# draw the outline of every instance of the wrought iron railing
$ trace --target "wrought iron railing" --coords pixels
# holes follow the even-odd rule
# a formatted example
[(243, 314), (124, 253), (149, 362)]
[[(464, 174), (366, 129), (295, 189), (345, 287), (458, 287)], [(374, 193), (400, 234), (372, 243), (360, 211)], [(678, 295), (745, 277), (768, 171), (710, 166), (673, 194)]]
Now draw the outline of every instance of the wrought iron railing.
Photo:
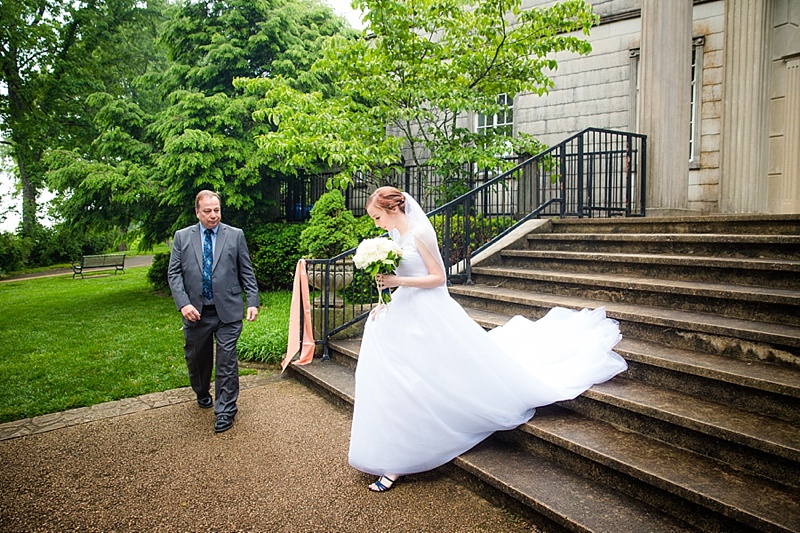
[[(413, 195), (426, 212), (449, 201), (463, 193), (492, 179), (497, 175), (496, 170), (478, 168), (470, 164), (464, 164), (456, 175), (448, 180), (439, 174), (433, 166), (427, 165), (418, 166), (412, 165), (390, 169), (379, 177), (359, 173), (344, 192), (346, 206), (356, 217), (366, 214), (365, 204), (372, 191), (377, 187), (387, 185), (394, 186)], [(302, 221), (309, 219), (311, 208), (318, 198), (327, 191), (327, 181), (334, 176), (336, 172), (324, 172), (316, 174), (284, 179), (281, 185), (280, 217), (288, 221)], [(517, 161), (519, 157), (507, 157), (506, 161)]]
[[(471, 258), (527, 220), (542, 217), (584, 217), (645, 216), (646, 136), (639, 134), (589, 128), (546, 150), (511, 169), (479, 185), (468, 192), (430, 211), (428, 215), (437, 233), (449, 283), (471, 283)], [(318, 290), (312, 312), (316, 343), (322, 346), (322, 358), (328, 358), (328, 342), (333, 335), (359, 336), (361, 324), (377, 301), (377, 292), (371, 279), (352, 267), (353, 248), (331, 259), (307, 260), (308, 279)], [(348, 281), (342, 289), (335, 285), (341, 281)]]

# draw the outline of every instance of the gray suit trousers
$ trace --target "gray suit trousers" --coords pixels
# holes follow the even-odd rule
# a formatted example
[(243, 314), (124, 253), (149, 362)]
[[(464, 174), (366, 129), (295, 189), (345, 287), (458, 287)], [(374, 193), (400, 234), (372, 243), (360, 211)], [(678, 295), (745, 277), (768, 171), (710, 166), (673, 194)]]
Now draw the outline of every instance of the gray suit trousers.
[(234, 416), (237, 412), (237, 402), (239, 391), (239, 384), (237, 342), (242, 330), (242, 321), (227, 323), (220, 320), (214, 308), (206, 306), (202, 312), (201, 319), (194, 323), (183, 319), (185, 344), (184, 349), (191, 387), (199, 397), (209, 393), (214, 356), (213, 341), (216, 340), (215, 390), (215, 400), (214, 409), (215, 415), (225, 414)]

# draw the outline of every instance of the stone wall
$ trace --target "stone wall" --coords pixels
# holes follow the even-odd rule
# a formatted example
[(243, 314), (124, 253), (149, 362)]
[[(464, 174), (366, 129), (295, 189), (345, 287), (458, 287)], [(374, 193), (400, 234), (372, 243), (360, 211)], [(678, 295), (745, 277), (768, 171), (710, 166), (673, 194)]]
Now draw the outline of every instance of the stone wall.
[[(558, 70), (550, 74), (556, 86), (548, 95), (541, 97), (534, 94), (519, 94), (515, 102), (515, 130), (530, 133), (546, 144), (552, 145), (588, 127), (595, 127), (627, 131), (639, 131), (635, 119), (635, 62), (631, 57), (631, 51), (639, 48), (641, 31), (640, 0), (595, 0), (592, 4), (596, 13), (601, 16), (601, 24), (593, 29), (589, 38), (593, 51), (588, 57), (565, 53), (556, 55)], [(689, 208), (704, 213), (717, 212), (719, 191), (720, 115), (722, 88), (722, 55), (724, 20), (723, 16), (724, 2), (720, 1), (698, 3), (694, 8), (693, 37), (704, 37), (699, 168), (690, 171), (688, 159), (685, 166), (689, 176)], [(545, 5), (550, 2), (528, 0), (526, 6)]]
[[(595, 127), (628, 131), (634, 130), (629, 123), (631, 103), (631, 68), (630, 49), (639, 47), (640, 18), (630, 18), (594, 27), (588, 40), (594, 49), (587, 57), (566, 53), (557, 54), (558, 69), (550, 74), (556, 86), (547, 95), (540, 97), (536, 94), (524, 93), (518, 94), (515, 100), (515, 130), (530, 133), (548, 145), (553, 145), (588, 127)], [(598, 2), (595, 11), (603, 17), (625, 12), (635, 8), (640, 2), (606, 0)], [(542, 5), (546, 3), (529, 0), (527, 4)]]
[[(641, 66), (636, 56), (641, 45), (641, 0), (589, 0), (602, 21), (587, 38), (594, 50), (587, 56), (565, 53), (557, 54), (558, 69), (549, 73), (556, 86), (546, 95), (541, 97), (534, 93), (519, 93), (514, 100), (514, 131), (532, 134), (547, 145), (553, 145), (588, 127), (641, 132), (637, 117), (637, 69)], [(723, 144), (723, 115), (726, 5), (739, 0), (694, 0), (692, 38), (702, 38), (702, 88), (700, 95), (699, 161), (675, 164), (675, 172), (688, 172), (688, 210), (700, 213), (717, 213), (731, 208), (731, 198), (723, 199), (724, 194), (750, 195), (763, 192), (764, 180), (740, 175), (739, 193), (733, 193), (728, 179), (728, 191), (723, 190), (721, 174), (723, 154), (740, 153), (741, 148), (731, 148), (726, 153)], [(763, 81), (771, 88), (769, 131), (763, 131), (762, 141), (769, 135), (769, 152), (768, 213), (800, 213), (800, 61), (800, 0), (750, 0), (770, 2), (774, 20), (767, 35), (772, 53), (772, 75)], [(523, 0), (525, 9), (553, 4), (551, 0)], [(459, 119), (459, 126), (474, 128), (477, 121), (473, 114)], [(758, 134), (752, 135), (751, 150), (759, 150)], [(730, 117), (740, 115), (746, 109), (737, 109), (734, 102)], [(741, 104), (750, 109), (752, 104)]]

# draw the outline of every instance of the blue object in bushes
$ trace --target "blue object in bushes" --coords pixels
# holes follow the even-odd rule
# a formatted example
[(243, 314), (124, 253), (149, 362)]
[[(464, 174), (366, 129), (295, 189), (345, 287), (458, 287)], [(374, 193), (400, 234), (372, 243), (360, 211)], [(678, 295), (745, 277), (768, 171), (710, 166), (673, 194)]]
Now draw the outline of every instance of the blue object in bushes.
[(310, 213), (312, 206), (310, 205), (303, 206), (303, 204), (299, 202), (295, 204), (292, 215), (294, 220), (306, 220), (310, 217)]

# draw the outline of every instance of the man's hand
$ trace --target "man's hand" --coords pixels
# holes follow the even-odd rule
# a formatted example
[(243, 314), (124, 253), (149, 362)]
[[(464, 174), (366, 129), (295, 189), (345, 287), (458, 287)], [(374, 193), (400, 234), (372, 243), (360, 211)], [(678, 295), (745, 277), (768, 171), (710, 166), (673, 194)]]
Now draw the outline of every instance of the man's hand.
[(254, 321), (258, 318), (259, 309), (258, 307), (248, 307), (247, 310), (247, 321)]
[(183, 317), (187, 320), (191, 322), (197, 322), (201, 318), (200, 314), (194, 306), (189, 304), (183, 307), (182, 307), (180, 311)]

